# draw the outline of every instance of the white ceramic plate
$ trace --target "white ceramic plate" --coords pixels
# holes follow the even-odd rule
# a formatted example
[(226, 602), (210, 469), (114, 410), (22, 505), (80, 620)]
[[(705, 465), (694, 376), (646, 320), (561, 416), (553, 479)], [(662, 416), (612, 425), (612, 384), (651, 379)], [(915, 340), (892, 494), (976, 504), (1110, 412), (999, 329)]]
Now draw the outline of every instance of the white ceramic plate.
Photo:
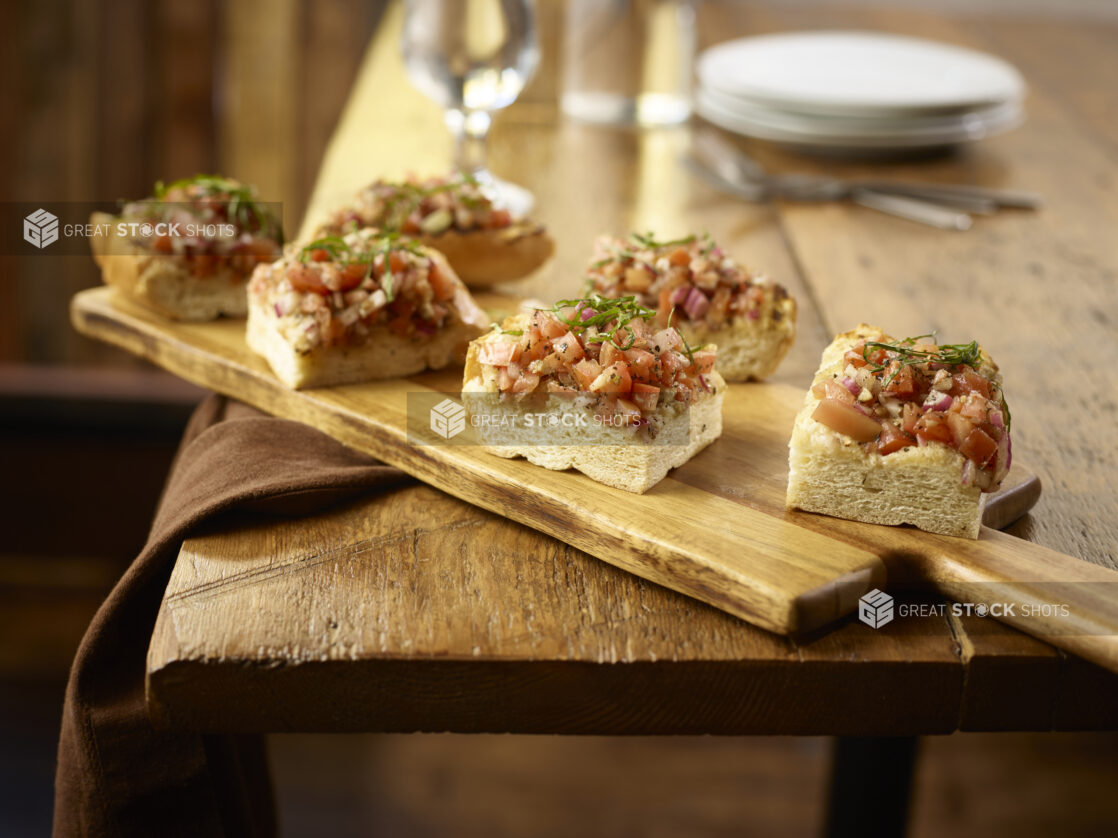
[(704, 52), (696, 65), (702, 86), (761, 104), (804, 113), (867, 116), (966, 111), (1023, 99), (1026, 85), (1017, 70), (1005, 61), (989, 54), (925, 40), (872, 32), (814, 31), (754, 37), (722, 43)]
[(903, 130), (851, 131), (831, 131), (822, 126), (797, 126), (788, 124), (786, 114), (776, 111), (767, 116), (754, 114), (743, 116), (739, 111), (727, 109), (724, 105), (711, 99), (707, 91), (701, 89), (696, 98), (696, 112), (710, 122), (734, 133), (803, 148), (852, 151), (935, 148), (979, 140), (1016, 127), (1023, 120), (1023, 112), (1019, 106), (994, 108), (986, 118), (972, 113), (961, 116), (954, 124), (941, 127)]
[(863, 116), (807, 114), (765, 106), (706, 87), (699, 91), (709, 106), (744, 124), (757, 124), (777, 129), (822, 136), (876, 137), (913, 136), (927, 134), (959, 135), (982, 130), (982, 126), (1010, 121), (1021, 112), (1021, 105), (1016, 102), (1008, 102), (961, 113), (930, 113), (900, 116)]

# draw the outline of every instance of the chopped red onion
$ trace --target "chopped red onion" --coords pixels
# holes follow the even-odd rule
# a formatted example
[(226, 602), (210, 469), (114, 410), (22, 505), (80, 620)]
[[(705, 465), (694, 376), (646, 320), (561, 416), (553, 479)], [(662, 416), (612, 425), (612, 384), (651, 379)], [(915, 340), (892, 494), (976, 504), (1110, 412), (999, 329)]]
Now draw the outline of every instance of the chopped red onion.
[(856, 381), (845, 375), (841, 382), (841, 383), (850, 393), (856, 397), (860, 394), (862, 388)]
[(698, 288), (691, 288), (689, 295), (683, 304), (684, 309), (691, 320), (698, 320), (704, 315), (709, 307), (709, 301), (705, 294)]
[(757, 309), (750, 309), (747, 313), (748, 318), (751, 320), (758, 320), (760, 317), (760, 311)]
[(1003, 434), (1001, 438), (998, 442), (998, 446), (994, 462), (995, 465), (993, 479), (994, 483), (999, 483), (1004, 477), (1009, 470), (1010, 460), (1010, 445), (1008, 435)]
[(948, 394), (942, 391), (932, 390), (929, 394), (924, 403), (924, 408), (933, 411), (946, 411), (952, 406), (954, 399)]
[(1005, 428), (1004, 422), (1001, 411), (997, 409), (993, 409), (989, 413), (988, 417), (991, 424), (1000, 429), (1004, 430)]
[(669, 297), (669, 303), (674, 306), (677, 305), (683, 305), (687, 299), (691, 290), (690, 286), (685, 285), (674, 289)]

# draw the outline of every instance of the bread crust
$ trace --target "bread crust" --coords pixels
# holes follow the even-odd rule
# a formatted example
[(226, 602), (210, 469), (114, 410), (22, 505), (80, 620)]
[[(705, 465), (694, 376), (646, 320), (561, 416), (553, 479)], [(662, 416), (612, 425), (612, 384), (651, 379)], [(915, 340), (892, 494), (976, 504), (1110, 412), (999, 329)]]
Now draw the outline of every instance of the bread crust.
[(718, 348), (718, 368), (725, 380), (733, 382), (764, 379), (775, 371), (794, 343), (797, 308), (793, 298), (785, 297), (774, 302), (771, 311), (758, 320), (751, 320), (747, 317), (739, 317), (720, 328), (712, 329), (702, 322), (697, 324), (682, 319), (675, 327), (692, 346), (715, 344)]
[(207, 321), (221, 316), (244, 317), (247, 311), (246, 276), (227, 265), (217, 264), (212, 274), (200, 277), (194, 274), (185, 256), (156, 253), (119, 234), (116, 228), (117, 218), (105, 213), (92, 213), (91, 224), (109, 230), (109, 234), (90, 237), (94, 259), (101, 271), (104, 282), (169, 318), (182, 321)]
[(421, 242), (443, 253), (465, 284), (470, 287), (484, 287), (497, 283), (521, 279), (543, 266), (554, 253), (554, 241), (543, 227), (529, 222), (514, 222), (511, 226), (499, 229), (464, 232), (451, 228), (437, 235), (423, 235), (418, 237)]
[[(470, 341), (488, 329), (489, 320), (451, 269), (442, 254), (428, 249), (426, 255), (438, 264), (447, 276), (453, 277), (458, 287), (451, 301), (449, 319), (441, 330), (430, 336), (401, 337), (384, 327), (376, 327), (361, 344), (350, 346), (324, 345), (301, 353), (284, 337), (266, 299), (250, 295), (246, 338), (249, 348), (265, 358), (278, 378), (290, 388), (297, 389), (348, 384), (365, 381), (408, 376), (430, 369), (439, 369), (465, 358)], [(282, 265), (282, 259), (272, 267)]]
[[(875, 451), (867, 453), (858, 442), (814, 420), (812, 415), (820, 401), (809, 388), (795, 422), (789, 445), (789, 479), (785, 506), (851, 520), (892, 525), (909, 524), (929, 532), (971, 538), (978, 538), (986, 496), (976, 485), (963, 486), (962, 476), (966, 458), (952, 447), (936, 442), (908, 448), (883, 456)], [(891, 340), (882, 330), (862, 323), (857, 329), (838, 335), (825, 351), (812, 385), (822, 382), (843, 369), (843, 354), (861, 339)]]
[[(594, 402), (588, 394), (573, 398), (549, 395), (546, 401), (522, 403), (499, 398), (496, 368), (479, 362), (479, 353), (486, 342), (501, 339), (501, 333), (493, 331), (471, 342), (464, 367), (463, 402), (471, 416), (488, 416), (491, 424), (474, 424), (486, 450), (504, 458), (523, 457), (532, 463), (552, 470), (574, 469), (601, 483), (638, 494), (646, 492), (664, 478), (670, 470), (685, 463), (722, 434), (722, 404), (727, 383), (716, 370), (705, 375), (711, 393), (686, 405), (677, 402), (661, 406), (651, 418), (658, 432), (652, 441), (637, 436), (633, 429), (592, 421)], [(540, 444), (541, 430), (527, 427), (521, 421), (526, 413), (546, 415), (546, 444)], [(523, 314), (506, 320), (504, 329), (521, 325)], [(567, 420), (580, 416), (586, 421), (581, 425)]]

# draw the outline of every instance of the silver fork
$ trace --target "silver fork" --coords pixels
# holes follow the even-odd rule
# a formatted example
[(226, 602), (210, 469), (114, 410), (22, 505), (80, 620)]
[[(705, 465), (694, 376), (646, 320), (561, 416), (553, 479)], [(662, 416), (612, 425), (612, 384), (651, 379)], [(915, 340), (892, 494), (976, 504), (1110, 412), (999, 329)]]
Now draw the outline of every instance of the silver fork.
[(1036, 208), (1042, 200), (1035, 193), (964, 185), (911, 183), (873, 180), (851, 181), (823, 175), (788, 174), (771, 176), (754, 160), (712, 132), (706, 131), (695, 135), (692, 144), (692, 155), (687, 162), (693, 170), (717, 186), (752, 201), (762, 201), (777, 198), (806, 201), (848, 200), (863, 206), (942, 229), (968, 230), (973, 222), (968, 213), (991, 214), (1001, 207)]

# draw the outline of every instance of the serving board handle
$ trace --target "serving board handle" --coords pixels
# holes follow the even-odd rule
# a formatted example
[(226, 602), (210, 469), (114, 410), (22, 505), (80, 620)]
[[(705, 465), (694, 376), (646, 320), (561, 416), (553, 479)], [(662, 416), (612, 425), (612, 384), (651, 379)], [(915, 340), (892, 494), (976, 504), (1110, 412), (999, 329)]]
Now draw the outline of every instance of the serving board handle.
[(961, 604), (975, 606), (971, 612), (995, 618), (1112, 671), (1118, 672), (1118, 571), (1092, 564), (985, 527), (979, 540), (971, 542), (941, 537), (939, 556), (919, 558), (921, 574), (937, 590)]

